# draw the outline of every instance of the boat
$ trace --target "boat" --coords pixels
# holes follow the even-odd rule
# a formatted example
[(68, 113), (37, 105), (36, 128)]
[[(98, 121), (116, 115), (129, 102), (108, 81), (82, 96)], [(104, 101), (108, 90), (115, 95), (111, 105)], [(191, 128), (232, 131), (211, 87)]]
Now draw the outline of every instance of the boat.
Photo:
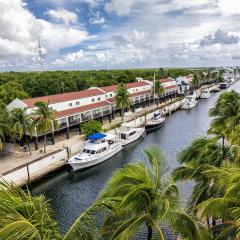
[(227, 82), (223, 82), (222, 84), (221, 82), (219, 86), (221, 90), (223, 89), (227, 89), (229, 87), (229, 83)]
[(119, 141), (123, 146), (127, 145), (137, 140), (145, 134), (145, 128), (139, 128), (123, 126), (116, 130), (116, 131)]
[(216, 86), (213, 88), (212, 88), (211, 92), (215, 93), (220, 91), (220, 88), (218, 84), (217, 86)]
[(155, 111), (152, 117), (149, 121), (146, 122), (145, 127), (146, 131), (149, 132), (156, 130), (163, 126), (165, 122), (165, 117), (160, 113), (162, 112), (158, 111), (156, 113)]
[(184, 101), (181, 107), (181, 109), (187, 110), (191, 109), (196, 106), (197, 103), (196, 98), (196, 94), (191, 94), (193, 95), (189, 95), (184, 98)]
[(118, 139), (115, 135), (98, 133), (97, 134), (93, 134), (89, 136), (88, 137), (83, 150), (78, 154), (72, 157), (68, 162), (70, 164), (74, 171), (94, 166), (95, 165), (99, 164), (112, 157), (116, 154), (122, 150), (122, 146)]
[(200, 99), (208, 99), (211, 95), (210, 91), (208, 90), (210, 89), (204, 88), (206, 89), (202, 89), (200, 97)]

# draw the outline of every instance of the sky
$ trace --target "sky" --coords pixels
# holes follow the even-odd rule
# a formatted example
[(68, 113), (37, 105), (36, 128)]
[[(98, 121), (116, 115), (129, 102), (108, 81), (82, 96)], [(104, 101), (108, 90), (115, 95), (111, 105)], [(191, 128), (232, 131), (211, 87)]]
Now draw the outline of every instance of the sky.
[(234, 66), (239, 65), (240, 55), (240, 0), (235, 0), (0, 0), (0, 71), (64, 70), (87, 69), (104, 69), (165, 67)]

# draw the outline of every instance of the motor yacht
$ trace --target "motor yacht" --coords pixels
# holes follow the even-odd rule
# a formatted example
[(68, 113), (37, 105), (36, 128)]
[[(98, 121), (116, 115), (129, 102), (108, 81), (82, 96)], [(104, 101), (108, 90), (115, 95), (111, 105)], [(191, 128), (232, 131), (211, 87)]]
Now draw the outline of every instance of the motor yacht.
[(108, 134), (96, 133), (98, 134), (93, 134), (89, 136), (88, 137), (83, 150), (78, 154), (72, 157), (68, 162), (70, 164), (74, 171), (81, 169), (90, 167), (99, 164), (112, 157), (120, 151), (122, 150), (122, 146), (120, 142), (117, 137), (117, 136), (109, 134)]
[(163, 126), (165, 122), (165, 118), (160, 111), (156, 111), (158, 112), (154, 112), (152, 118), (148, 121), (146, 122), (145, 127), (146, 131), (149, 132), (156, 130)]
[(211, 95), (210, 91), (208, 90), (210, 89), (204, 88), (206, 89), (202, 89), (200, 97), (202, 99), (208, 99)]
[(135, 141), (144, 136), (145, 132), (145, 128), (139, 128), (123, 126), (116, 130), (119, 141), (123, 146), (127, 145)]
[(197, 102), (196, 98), (196, 94), (193, 93), (192, 95), (189, 95), (184, 98), (184, 101), (181, 107), (181, 109), (187, 110), (191, 109), (196, 106)]

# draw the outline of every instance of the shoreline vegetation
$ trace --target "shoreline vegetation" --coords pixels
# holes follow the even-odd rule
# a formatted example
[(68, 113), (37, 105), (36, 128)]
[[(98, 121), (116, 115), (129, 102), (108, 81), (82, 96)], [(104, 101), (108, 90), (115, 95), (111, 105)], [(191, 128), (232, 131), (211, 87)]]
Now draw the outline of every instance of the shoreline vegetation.
[[(161, 226), (163, 222), (168, 224), (172, 231), (178, 234), (180, 239), (192, 240), (223, 239), (240, 239), (240, 206), (239, 202), (240, 190), (240, 179), (239, 175), (240, 169), (239, 161), (240, 157), (240, 94), (234, 91), (222, 93), (214, 106), (208, 114), (213, 118), (207, 135), (196, 139), (186, 148), (179, 153), (178, 160), (181, 165), (170, 174), (166, 174), (164, 157), (159, 149), (153, 147), (143, 150), (147, 165), (142, 161), (125, 165), (124, 167), (115, 171), (104, 187), (93, 205), (80, 215), (64, 236), (60, 234), (50, 205), (43, 195), (37, 196), (31, 196), (30, 192), (21, 189), (5, 182), (1, 182), (0, 193), (0, 239), (14, 239), (18, 240), (29, 239), (59, 239), (70, 240), (113, 239), (134, 239), (139, 230), (143, 228), (147, 240), (156, 239), (164, 240), (164, 236)], [(186, 209), (182, 207), (176, 182), (194, 180), (195, 184)]]

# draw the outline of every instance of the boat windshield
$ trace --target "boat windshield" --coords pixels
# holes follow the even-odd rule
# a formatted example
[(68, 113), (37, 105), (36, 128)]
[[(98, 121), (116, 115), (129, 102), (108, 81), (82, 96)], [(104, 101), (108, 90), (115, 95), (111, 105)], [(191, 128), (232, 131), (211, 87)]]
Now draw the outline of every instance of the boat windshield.
[(120, 134), (120, 138), (126, 140), (127, 138), (127, 134), (122, 134), (124, 133)]
[(94, 150), (85, 149), (84, 148), (83, 153), (91, 154), (95, 154), (97, 152)]
[(131, 136), (135, 134), (136, 132), (137, 131), (132, 131), (134, 132), (129, 133), (129, 136)]

